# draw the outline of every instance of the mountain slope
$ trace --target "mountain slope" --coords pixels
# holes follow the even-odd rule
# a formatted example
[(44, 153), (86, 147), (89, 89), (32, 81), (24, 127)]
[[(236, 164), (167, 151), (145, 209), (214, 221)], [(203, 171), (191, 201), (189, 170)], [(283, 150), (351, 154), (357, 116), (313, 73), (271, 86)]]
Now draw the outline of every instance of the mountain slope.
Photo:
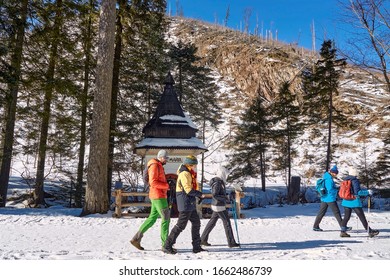
[[(233, 127), (229, 124), (239, 122), (242, 111), (249, 103), (254, 96), (260, 93), (268, 100), (272, 100), (278, 90), (281, 83), (285, 81), (291, 81), (291, 89), (299, 94), (300, 86), (300, 79), (299, 75), (303, 68), (317, 59), (317, 54), (296, 46), (274, 41), (268, 41), (233, 30), (190, 19), (178, 18), (172, 18), (169, 37), (171, 41), (181, 41), (194, 44), (198, 49), (197, 55), (201, 57), (201, 63), (211, 68), (215, 74), (215, 79), (221, 90), (220, 97), (224, 112), (223, 118), (226, 122), (220, 128), (219, 138), (225, 137)], [(335, 151), (334, 160), (344, 172), (350, 164), (361, 165), (363, 153), (370, 155), (367, 161), (369, 165), (374, 164), (378, 155), (377, 149), (381, 148), (384, 133), (389, 126), (389, 116), (388, 109), (390, 102), (389, 96), (385, 94), (384, 86), (376, 82), (374, 74), (348, 65), (340, 82), (340, 95), (335, 98), (335, 107), (352, 117), (359, 128), (354, 131), (343, 130), (335, 127), (332, 142)], [(325, 129), (321, 135), (316, 135), (314, 130), (308, 129), (295, 144), (298, 150), (298, 156), (294, 159), (293, 174), (303, 177), (306, 183), (313, 182), (315, 177), (321, 174), (323, 170), (318, 170), (318, 164), (325, 157), (326, 149), (323, 139)], [(225, 154), (231, 153), (220, 145), (214, 145), (209, 148), (213, 155), (207, 159), (205, 170), (214, 170), (215, 164), (227, 164)], [(283, 183), (283, 172), (270, 172), (270, 181)], [(368, 134), (368, 140), (362, 141), (364, 133)], [(250, 180), (252, 184), (256, 184), (256, 179)], [(214, 131), (212, 138), (216, 139)]]

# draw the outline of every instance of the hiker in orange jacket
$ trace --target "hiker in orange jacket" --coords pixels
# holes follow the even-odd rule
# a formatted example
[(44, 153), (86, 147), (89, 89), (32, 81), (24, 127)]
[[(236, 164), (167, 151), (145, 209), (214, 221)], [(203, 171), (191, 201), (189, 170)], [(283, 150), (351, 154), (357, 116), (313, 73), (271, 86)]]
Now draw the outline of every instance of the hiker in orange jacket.
[(169, 190), (169, 186), (166, 179), (164, 170), (163, 166), (167, 161), (169, 157), (165, 150), (160, 150), (157, 155), (157, 159), (152, 159), (148, 162), (147, 167), (148, 165), (149, 185), (150, 185), (149, 196), (152, 206), (148, 218), (146, 219), (130, 242), (135, 247), (140, 250), (145, 250), (141, 245), (141, 240), (144, 234), (148, 229), (154, 225), (158, 217), (162, 218), (161, 219), (161, 241), (163, 246), (168, 236), (170, 217), (170, 210), (168, 205), (167, 196), (167, 191)]

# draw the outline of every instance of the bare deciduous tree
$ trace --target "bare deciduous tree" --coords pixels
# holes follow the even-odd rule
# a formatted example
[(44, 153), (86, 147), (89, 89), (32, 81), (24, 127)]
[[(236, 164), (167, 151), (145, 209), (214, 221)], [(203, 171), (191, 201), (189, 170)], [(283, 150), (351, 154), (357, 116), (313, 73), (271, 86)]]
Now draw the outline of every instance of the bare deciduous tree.
[(244, 14), (244, 33), (248, 33), (249, 32), (250, 20), (252, 14), (252, 10), (254, 9), (248, 7), (246, 9), (245, 7)]
[(225, 17), (224, 22), (224, 26), (227, 27), (228, 20), (230, 16), (230, 3), (227, 8)]
[(347, 4), (340, 2), (345, 12), (343, 20), (345, 23), (352, 26), (353, 33), (351, 38), (348, 42), (348, 46), (352, 49), (345, 49), (343, 52), (346, 57), (355, 64), (369, 70), (379, 71), (382, 75), (380, 82), (385, 83), (387, 92), (390, 93), (390, 75), (388, 71), (390, 54), (390, 14), (389, 5), (387, 0), (349, 0)]

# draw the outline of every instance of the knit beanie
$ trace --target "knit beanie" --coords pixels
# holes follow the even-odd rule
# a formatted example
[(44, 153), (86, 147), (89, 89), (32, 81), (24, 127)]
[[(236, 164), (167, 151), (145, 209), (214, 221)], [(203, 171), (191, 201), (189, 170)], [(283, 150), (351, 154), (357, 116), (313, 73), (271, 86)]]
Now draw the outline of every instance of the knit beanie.
[(183, 163), (186, 165), (197, 165), (198, 163), (197, 158), (195, 156), (191, 155), (190, 155), (185, 158)]
[(169, 158), (168, 154), (166, 150), (160, 150), (157, 155), (158, 160), (160, 158), (164, 158), (168, 159)]
[(339, 173), (336, 165), (334, 165), (329, 171), (335, 174), (338, 174)]

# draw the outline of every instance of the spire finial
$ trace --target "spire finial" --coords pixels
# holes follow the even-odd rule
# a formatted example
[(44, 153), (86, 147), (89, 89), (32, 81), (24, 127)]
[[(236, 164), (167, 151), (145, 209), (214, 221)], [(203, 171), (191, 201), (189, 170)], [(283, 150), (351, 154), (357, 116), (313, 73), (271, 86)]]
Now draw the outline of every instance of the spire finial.
[(166, 85), (171, 84), (171, 85), (175, 84), (175, 82), (172, 76), (170, 71), (169, 71), (165, 79), (165, 82), (164, 82)]

